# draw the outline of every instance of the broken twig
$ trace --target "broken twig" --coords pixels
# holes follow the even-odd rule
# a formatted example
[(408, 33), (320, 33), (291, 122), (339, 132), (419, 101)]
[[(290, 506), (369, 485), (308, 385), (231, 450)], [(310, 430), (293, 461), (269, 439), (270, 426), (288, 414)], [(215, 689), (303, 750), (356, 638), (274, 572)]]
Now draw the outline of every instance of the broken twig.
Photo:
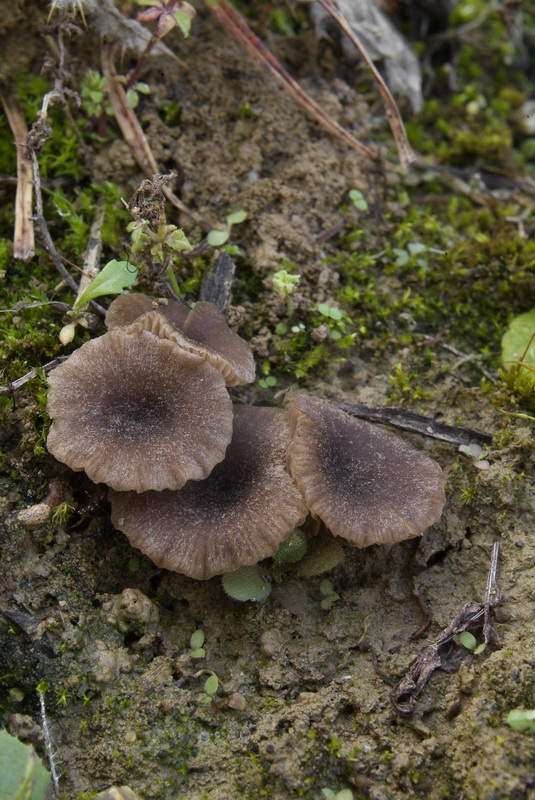
[(13, 257), (25, 261), (31, 258), (35, 252), (34, 229), (32, 216), (33, 198), (32, 169), (27, 157), (25, 144), (28, 134), (28, 130), (21, 107), (11, 94), (5, 89), (0, 92), (0, 96), (6, 116), (14, 138), (17, 157), (17, 184), (15, 204), (15, 225), (13, 243)]
[(330, 0), (318, 0), (321, 4), (334, 19), (356, 48), (369, 69), (376, 83), (385, 107), (387, 118), (395, 140), (401, 164), (404, 169), (416, 160), (416, 156), (409, 143), (397, 105), (390, 91), (358, 36), (338, 9)]
[(471, 429), (458, 426), (452, 426), (413, 412), (398, 408), (390, 408), (374, 409), (362, 404), (339, 403), (338, 408), (352, 415), (372, 422), (386, 424), (399, 429), (458, 445), (464, 444), (468, 445), (473, 443), (488, 444), (492, 441), (493, 435)]
[(464, 656), (470, 652), (461, 650), (455, 645), (454, 636), (463, 632), (483, 630), (485, 646), (489, 644), (493, 635), (494, 609), (503, 602), (504, 596), (497, 588), (496, 577), (499, 549), (499, 542), (494, 542), (485, 598), (485, 602), (479, 603), (472, 601), (466, 603), (450, 624), (431, 645), (425, 647), (410, 667), (405, 677), (394, 686), (390, 693), (390, 697), (397, 712), (405, 717), (411, 715), (415, 710), (417, 699), (427, 684), (434, 671), (438, 669), (448, 672), (457, 671)]
[(316, 103), (287, 72), (264, 44), (256, 36), (240, 13), (226, 0), (204, 0), (212, 13), (221, 24), (236, 40), (251, 57), (269, 74), (315, 119), (326, 129), (347, 145), (372, 161), (378, 160), (378, 154), (355, 138)]

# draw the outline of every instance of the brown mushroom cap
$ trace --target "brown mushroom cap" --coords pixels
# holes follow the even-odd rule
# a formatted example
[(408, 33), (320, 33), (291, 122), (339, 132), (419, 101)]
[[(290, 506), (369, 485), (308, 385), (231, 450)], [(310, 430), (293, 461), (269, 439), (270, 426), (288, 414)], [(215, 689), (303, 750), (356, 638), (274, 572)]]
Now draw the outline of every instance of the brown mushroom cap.
[(424, 530), (439, 519), (445, 502), (445, 476), (437, 463), (391, 432), (351, 417), (326, 401), (311, 396), (295, 395), (287, 405), (293, 437), (289, 449), (289, 469), (303, 493), (309, 510), (324, 522), (333, 535), (342, 537), (358, 548), (377, 543), (391, 543), (421, 535)]
[[(133, 322), (163, 338), (169, 338), (178, 343), (181, 347), (201, 356), (221, 372), (225, 380), (227, 386), (239, 386), (255, 381), (255, 367), (253, 355), (247, 343), (229, 328), (224, 317), (213, 303), (198, 302), (192, 310), (181, 302), (159, 300), (140, 293), (121, 295), (112, 302), (106, 316), (106, 325), (110, 329), (120, 326), (130, 326)], [(163, 326), (155, 320), (155, 313), (163, 316), (169, 327)]]
[(102, 482), (118, 490), (146, 491), (181, 488), (189, 479), (203, 480), (224, 457), (226, 448), (231, 439), (233, 418), (231, 401), (220, 373), (199, 357), (184, 351), (171, 342), (143, 330), (129, 335), (125, 329), (119, 328), (85, 344), (49, 375), (48, 413), (53, 420), (47, 440), (48, 449), (58, 459), (77, 471), (84, 470), (94, 482)]
[(202, 580), (255, 563), (275, 553), (279, 544), (306, 517), (306, 508), (302, 497), (285, 468), (289, 429), (285, 411), (273, 408), (235, 407), (233, 437), (223, 462), (217, 465), (205, 481), (190, 481), (180, 491), (148, 492), (140, 495), (110, 491), (113, 525), (127, 535), (131, 543), (151, 558), (158, 565)]
[(130, 325), (146, 312), (157, 311), (161, 314), (173, 325), (178, 329), (182, 328), (190, 311), (189, 307), (180, 301), (154, 298), (142, 293), (120, 294), (110, 305), (106, 314), (106, 325), (109, 330), (119, 327)]

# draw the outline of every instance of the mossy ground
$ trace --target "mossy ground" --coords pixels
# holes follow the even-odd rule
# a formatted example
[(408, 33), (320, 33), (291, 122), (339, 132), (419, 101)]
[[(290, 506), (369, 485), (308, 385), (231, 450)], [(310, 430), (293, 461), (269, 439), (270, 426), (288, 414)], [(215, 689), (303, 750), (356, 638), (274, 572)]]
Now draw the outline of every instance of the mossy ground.
[[(323, 133), (256, 70), (209, 16), (201, 15), (188, 42), (169, 36), (186, 66), (150, 70), (145, 78), (154, 91), (137, 109), (161, 170), (177, 170), (182, 200), (214, 225), (238, 207), (248, 211), (248, 221), (233, 230), (233, 241), (240, 249), (229, 321), (253, 346), (263, 382), (241, 392), (247, 401), (281, 404), (286, 391), (303, 388), (337, 401), (398, 405), (495, 434), (488, 471), (480, 472), (448, 445), (418, 441), (448, 473), (448, 503), (443, 519), (418, 542), (351, 552), (329, 577), (339, 598), (328, 611), (321, 607), (320, 579), (286, 578), (262, 606), (239, 604), (225, 597), (217, 578), (203, 584), (156, 568), (111, 527), (104, 493), (46, 455), (46, 378), (40, 377), (2, 399), (2, 608), (23, 613), (22, 624), (0, 620), (0, 699), (6, 724), (18, 713), (38, 718), (37, 683), (48, 682), (47, 705), (63, 772), (62, 797), (87, 797), (108, 785), (127, 783), (147, 800), (320, 797), (321, 787), (352, 788), (355, 797), (499, 800), (531, 796), (535, 740), (505, 726), (508, 710), (535, 705), (533, 569), (533, 422), (509, 414), (534, 412), (533, 389), (499, 375), (499, 342), (510, 318), (534, 306), (535, 270), (532, 194), (517, 183), (491, 193), (468, 176), (418, 166), (404, 176), (378, 171)], [(518, 110), (530, 93), (530, 68), (518, 67), (500, 16), (494, 13), (476, 37), (459, 48), (457, 88), (449, 92), (438, 68), (435, 97), (407, 127), (417, 151), (442, 165), (532, 176), (528, 141), (518, 126)], [(49, 230), (60, 253), (79, 268), (97, 202), (106, 202), (103, 261), (124, 257), (129, 241), (121, 196), (128, 200), (142, 178), (111, 119), (97, 137), (92, 120), (76, 115), (93, 157), (85, 162), (59, 109), (52, 116), (54, 135), (40, 157)], [(68, 352), (57, 337), (67, 318), (53, 306), (24, 307), (20, 304), (73, 301), (42, 250), (28, 265), (12, 260), (13, 186), (1, 183), (0, 265), (5, 312), (0, 317), (5, 382)], [(407, 640), (422, 622), (416, 596), (426, 589), (435, 615), (426, 642), (437, 636), (468, 600), (483, 600), (493, 541), (501, 544), (499, 583), (506, 600), (498, 612), (498, 627), (506, 645), (466, 659), (458, 674), (435, 673), (410, 721), (395, 715), (381, 673), (400, 678), (423, 643)], [(330, 52), (318, 53), (310, 31), (288, 41), (277, 20), (271, 43), (312, 95), (345, 123), (369, 132), (370, 143), (388, 140), (367, 105), (344, 80)], [(47, 85), (38, 75), (45, 47), (32, 19), (10, 34), (10, 56), (20, 53), (15, 90), (31, 124)], [(122, 634), (106, 618), (104, 603), (128, 587), (138, 589), (159, 607), (160, 621), (154, 628), (135, 627)], [(41, 500), (52, 475), (67, 479), (66, 499), (75, 509), (67, 523), (21, 528), (13, 514)], [(194, 299), (213, 258), (207, 249), (175, 262), (176, 276), (188, 299)], [(73, 66), (73, 87), (78, 88), (88, 66), (97, 69), (98, 38), (86, 31)], [(300, 275), (291, 313), (269, 277), (281, 267)], [(6, 121), (0, 117), (0, 175), (13, 175), (16, 169)], [(202, 703), (206, 670), (217, 673), (221, 686), (213, 704)], [(205, 659), (188, 656), (191, 633), (199, 627), (206, 633)], [(357, 210), (347, 198), (351, 187), (363, 191), (369, 210)], [(247, 698), (244, 712), (226, 705), (235, 690)], [(179, 220), (194, 243), (201, 235), (185, 216)], [(74, 348), (91, 335), (78, 327)], [(322, 236), (335, 225), (338, 235)]]

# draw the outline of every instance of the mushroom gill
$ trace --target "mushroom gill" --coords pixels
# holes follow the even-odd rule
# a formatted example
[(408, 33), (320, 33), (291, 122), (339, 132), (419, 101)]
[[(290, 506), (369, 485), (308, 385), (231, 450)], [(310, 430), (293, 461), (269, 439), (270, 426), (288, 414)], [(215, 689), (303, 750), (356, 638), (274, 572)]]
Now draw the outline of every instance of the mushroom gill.
[(143, 492), (148, 490), (179, 489), (190, 479), (203, 480), (223, 457), (232, 435), (232, 405), (221, 374), (202, 359), (144, 330), (128, 334), (124, 328), (117, 328), (96, 339), (87, 342), (50, 374), (47, 411), (53, 420), (46, 445), (51, 453), (74, 470), (84, 470), (94, 482), (103, 482), (117, 490)]
[(189, 481), (180, 491), (147, 492), (140, 495), (110, 491), (113, 525), (127, 535), (132, 545), (139, 548), (159, 566), (201, 579), (232, 571), (241, 566), (254, 564), (275, 553), (279, 544), (306, 516), (306, 508), (301, 494), (286, 470), (286, 454), (289, 438), (289, 428), (285, 411), (278, 409), (239, 406), (234, 408), (234, 433), (223, 462), (217, 465), (205, 481)]
[(354, 546), (363, 547), (376, 543), (391, 543), (417, 536), (439, 519), (445, 502), (445, 476), (437, 463), (391, 432), (352, 417), (325, 401), (311, 396), (297, 395), (289, 399), (288, 410), (292, 434), (289, 450), (289, 470), (303, 493), (308, 509), (327, 526), (333, 535), (342, 537)]
[[(240, 386), (254, 381), (255, 377), (254, 359), (248, 344), (229, 328), (224, 317), (213, 303), (199, 302), (190, 311), (185, 304), (175, 301), (160, 301), (143, 294), (122, 295), (112, 302), (106, 316), (106, 323), (109, 329), (119, 326), (129, 326), (133, 323), (163, 338), (169, 338), (187, 350), (201, 356), (222, 373), (227, 386)], [(159, 320), (157, 314), (164, 318)]]

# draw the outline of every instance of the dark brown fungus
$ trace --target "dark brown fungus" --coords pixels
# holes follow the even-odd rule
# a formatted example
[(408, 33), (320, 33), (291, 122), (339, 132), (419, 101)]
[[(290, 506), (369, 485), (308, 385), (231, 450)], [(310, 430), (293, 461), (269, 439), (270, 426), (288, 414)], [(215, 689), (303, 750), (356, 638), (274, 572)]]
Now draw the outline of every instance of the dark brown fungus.
[(84, 470), (94, 482), (103, 482), (117, 490), (145, 491), (181, 488), (189, 479), (204, 479), (223, 458), (232, 435), (232, 404), (220, 373), (199, 357), (145, 331), (130, 334), (120, 327), (85, 344), (49, 375), (48, 413), (53, 420), (47, 440), (48, 449), (55, 457), (77, 471)]
[(109, 330), (119, 327), (130, 325), (142, 315), (150, 311), (157, 311), (161, 314), (174, 326), (179, 330), (183, 326), (190, 311), (189, 307), (184, 302), (151, 297), (142, 293), (120, 294), (110, 305), (106, 315), (106, 325)]
[[(107, 327), (128, 326), (135, 323), (163, 338), (169, 338), (185, 349), (201, 356), (221, 372), (228, 386), (240, 386), (254, 381), (255, 377), (254, 359), (248, 344), (229, 328), (223, 316), (214, 304), (200, 301), (191, 311), (185, 304), (174, 301), (163, 301), (141, 294), (132, 294), (119, 296), (110, 306), (106, 318)], [(156, 314), (162, 315), (168, 325), (164, 325), (156, 319)]]
[(223, 462), (217, 465), (205, 481), (189, 481), (181, 491), (148, 492), (140, 495), (110, 491), (113, 525), (128, 536), (131, 543), (147, 555), (159, 566), (182, 573), (194, 578), (203, 579), (234, 570), (241, 566), (254, 564), (276, 552), (278, 545), (307, 515), (302, 496), (286, 470), (286, 454), (289, 438), (289, 428), (285, 412), (275, 408), (235, 407), (233, 437)]
[(350, 416), (325, 401), (311, 396), (295, 395), (287, 405), (293, 437), (289, 449), (289, 469), (303, 493), (309, 510), (324, 523), (333, 535), (342, 537), (355, 546), (363, 547), (376, 543), (391, 543), (417, 536), (439, 519), (445, 502), (445, 476), (437, 463), (391, 432)]

